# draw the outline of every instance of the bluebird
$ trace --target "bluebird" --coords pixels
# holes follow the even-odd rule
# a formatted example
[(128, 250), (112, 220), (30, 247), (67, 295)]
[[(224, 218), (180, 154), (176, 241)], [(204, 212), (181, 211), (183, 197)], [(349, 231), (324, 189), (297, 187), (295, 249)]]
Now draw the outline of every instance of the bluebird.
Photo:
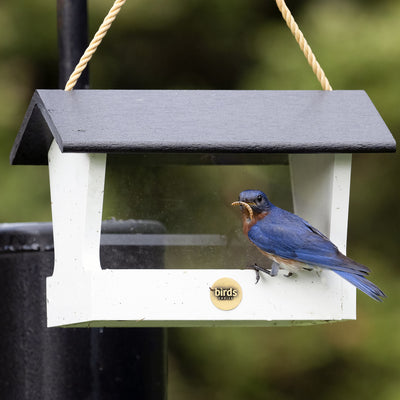
[(240, 206), (242, 212), (243, 232), (256, 247), (266, 256), (273, 261), (270, 269), (265, 268), (255, 265), (254, 269), (265, 272), (272, 276), (276, 276), (280, 267), (290, 271), (289, 274), (299, 270), (311, 270), (318, 268), (331, 270), (355, 286), (373, 299), (380, 301), (386, 296), (378, 287), (366, 278), (370, 271), (368, 267), (358, 263), (341, 253), (338, 249), (325, 235), (298, 216), (280, 208), (272, 204), (263, 192), (256, 190), (246, 190), (239, 194), (239, 201), (231, 203)]

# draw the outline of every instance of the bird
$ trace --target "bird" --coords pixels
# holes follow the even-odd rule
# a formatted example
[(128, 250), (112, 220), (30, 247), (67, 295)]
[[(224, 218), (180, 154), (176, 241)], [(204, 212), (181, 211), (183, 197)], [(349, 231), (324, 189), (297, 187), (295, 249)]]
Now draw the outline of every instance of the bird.
[(267, 272), (271, 277), (278, 275), (279, 268), (289, 270), (289, 276), (299, 270), (331, 270), (355, 286), (373, 299), (380, 301), (386, 297), (383, 291), (365, 277), (371, 272), (369, 268), (353, 260), (340, 252), (337, 247), (322, 233), (300, 217), (271, 203), (265, 194), (259, 190), (245, 190), (239, 194), (239, 200), (231, 204), (240, 206), (242, 214), (243, 232), (254, 245), (267, 257), (273, 261), (270, 269), (261, 267), (256, 264), (252, 266), (257, 272), (257, 284), (259, 277), (259, 271)]

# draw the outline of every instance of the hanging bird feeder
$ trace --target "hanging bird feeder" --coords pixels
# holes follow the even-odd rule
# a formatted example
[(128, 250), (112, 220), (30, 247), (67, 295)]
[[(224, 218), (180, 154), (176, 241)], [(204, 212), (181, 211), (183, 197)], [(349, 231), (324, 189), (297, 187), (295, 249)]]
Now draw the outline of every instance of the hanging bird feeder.
[(100, 234), (107, 154), (129, 154), (133, 157), (155, 159), (158, 163), (205, 164), (267, 164), (278, 160), (289, 161), (291, 174), (294, 211), (324, 233), (344, 252), (346, 245), (351, 165), (351, 153), (395, 151), (395, 141), (365, 91), (270, 91), (106, 90), (37, 90), (34, 94), (11, 153), (11, 163), (34, 165), (45, 164), (49, 166), (55, 254), (54, 274), (47, 281), (48, 326), (218, 326), (227, 325), (258, 326), (300, 324), (356, 318), (356, 289), (331, 271), (319, 275), (305, 272), (290, 280), (282, 275), (255, 284), (255, 271), (228, 269), (156, 269), (102, 269), (99, 258)]
[[(229, 269), (187, 270), (101, 270), (99, 256), (100, 232), (107, 153), (143, 154), (173, 163), (183, 157), (187, 163), (196, 163), (201, 156), (203, 163), (252, 163), (253, 156), (267, 164), (270, 156), (283, 153), (289, 156), (294, 207), (296, 212), (327, 235), (345, 252), (352, 152), (387, 152), (396, 150), (394, 140), (366, 93), (361, 91), (88, 91), (37, 90), (34, 94), (11, 154), (12, 164), (49, 164), (55, 252), (54, 275), (47, 280), (48, 326), (185, 326), (208, 325), (275, 325), (355, 318), (355, 288), (333, 273), (326, 272), (320, 276), (304, 273), (294, 280), (279, 276), (255, 285), (254, 271)], [(210, 300), (210, 289), (218, 279), (229, 276), (240, 285), (242, 296), (240, 304), (230, 311), (218, 309)]]

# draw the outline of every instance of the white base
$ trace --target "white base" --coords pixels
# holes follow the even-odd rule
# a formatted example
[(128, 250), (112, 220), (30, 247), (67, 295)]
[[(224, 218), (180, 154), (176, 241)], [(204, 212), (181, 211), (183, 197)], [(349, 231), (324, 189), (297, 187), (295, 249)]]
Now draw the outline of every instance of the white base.
[[(263, 273), (259, 282), (255, 285), (255, 272), (250, 270), (228, 270), (224, 269), (208, 270), (156, 270), (103, 270), (96, 273), (85, 273), (81, 276), (50, 277), (47, 281), (48, 326), (115, 327), (119, 326), (142, 327), (154, 327), (230, 326), (279, 326), (316, 323), (356, 318), (355, 307), (346, 307), (344, 299), (355, 296), (355, 288), (330, 271), (320, 273), (304, 271), (295, 276), (289, 277), (284, 276), (285, 271), (281, 271), (277, 277), (271, 277)], [(234, 278), (242, 286), (243, 298), (238, 307), (232, 310), (223, 311), (214, 306), (210, 299), (210, 288), (216, 280), (223, 277)]]

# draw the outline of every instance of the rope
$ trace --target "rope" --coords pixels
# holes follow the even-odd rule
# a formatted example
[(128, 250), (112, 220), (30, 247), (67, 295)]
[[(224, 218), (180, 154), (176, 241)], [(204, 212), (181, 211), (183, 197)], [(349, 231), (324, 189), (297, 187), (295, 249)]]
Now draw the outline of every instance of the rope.
[(115, 1), (112, 7), (105, 18), (88, 47), (85, 51), (79, 62), (76, 66), (67, 83), (66, 82), (65, 91), (71, 91), (74, 87), (77, 81), (90, 60), (100, 44), (102, 40), (111, 26), (116, 17), (126, 0), (115, 0)]
[[(106, 34), (126, 0), (115, 0), (115, 2), (99, 28), (91, 42), (78, 63), (65, 86), (65, 91), (71, 91), (84, 70)], [(276, 3), (283, 17), (295, 38), (313, 71), (320, 83), (323, 90), (333, 90), (323, 70), (317, 60), (300, 29), (294, 19), (284, 0), (276, 0)]]
[(333, 90), (323, 70), (317, 60), (306, 40), (303, 34), (299, 28), (286, 4), (284, 0), (276, 0), (276, 3), (283, 17), (300, 47), (313, 71), (321, 85), (323, 90)]

